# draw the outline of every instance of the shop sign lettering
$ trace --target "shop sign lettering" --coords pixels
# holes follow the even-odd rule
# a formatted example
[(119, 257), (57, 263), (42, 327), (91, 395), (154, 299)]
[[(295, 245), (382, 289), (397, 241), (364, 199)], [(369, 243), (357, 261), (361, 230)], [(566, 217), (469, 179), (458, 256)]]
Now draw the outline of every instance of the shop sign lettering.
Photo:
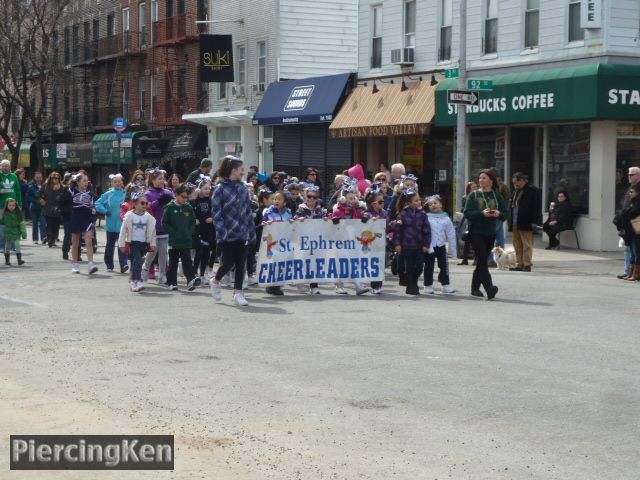
[[(543, 93), (541, 94), (518, 95), (509, 99), (505, 97), (490, 98), (480, 99), (476, 105), (466, 107), (468, 113), (506, 112), (510, 110), (513, 111), (524, 111), (542, 109), (553, 109), (555, 106), (555, 93)], [(457, 110), (458, 106), (449, 104), (448, 107), (448, 114), (451, 115), (457, 114)]]
[(429, 124), (405, 124), (403, 125), (369, 126), (359, 127), (350, 127), (331, 129), (331, 138), (375, 137), (392, 136), (417, 135), (425, 135), (429, 133)]

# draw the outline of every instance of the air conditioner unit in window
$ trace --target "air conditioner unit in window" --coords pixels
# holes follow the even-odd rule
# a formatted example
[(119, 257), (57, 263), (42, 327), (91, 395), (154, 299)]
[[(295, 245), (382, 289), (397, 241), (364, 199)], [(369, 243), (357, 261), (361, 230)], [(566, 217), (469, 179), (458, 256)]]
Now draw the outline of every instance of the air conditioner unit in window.
[(404, 47), (406, 48), (395, 49), (391, 50), (391, 63), (395, 65), (414, 65), (414, 47)]
[(232, 86), (231, 84), (231, 95), (237, 97), (244, 97), (245, 95), (245, 87), (246, 86), (242, 85), (233, 84)]
[(256, 83), (258, 84), (253, 84), (253, 91), (257, 93), (264, 93), (266, 89), (266, 84), (264, 83)]

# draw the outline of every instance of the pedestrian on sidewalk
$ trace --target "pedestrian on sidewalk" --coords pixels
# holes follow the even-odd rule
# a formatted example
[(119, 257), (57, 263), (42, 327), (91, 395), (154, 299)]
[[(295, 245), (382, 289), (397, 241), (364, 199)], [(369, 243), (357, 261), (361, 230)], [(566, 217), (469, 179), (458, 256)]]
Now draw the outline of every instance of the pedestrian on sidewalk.
[(471, 288), (471, 295), (479, 297), (484, 296), (480, 288), (482, 284), (489, 300), (495, 297), (499, 288), (493, 284), (487, 261), (496, 239), (497, 221), (503, 221), (507, 218), (508, 210), (506, 203), (501, 194), (494, 189), (498, 188), (495, 173), (490, 169), (481, 170), (478, 181), (479, 189), (469, 194), (465, 205), (464, 216), (469, 222), (469, 232), (472, 246), (476, 255), (476, 267), (473, 272)]
[(0, 219), (0, 223), (4, 228), (5, 242), (4, 247), (5, 265), (10, 266), (10, 253), (12, 248), (15, 250), (18, 263), (21, 267), (25, 262), (22, 259), (21, 246), (20, 239), (27, 239), (26, 225), (20, 208), (15, 198), (9, 197), (4, 206), (4, 214)]
[[(621, 211), (628, 207), (631, 198), (629, 192), (627, 192), (624, 197), (620, 210), (617, 212), (613, 222), (616, 226), (619, 232), (622, 230), (622, 226), (620, 222), (620, 217)], [(625, 270), (623, 274), (616, 276), (620, 279), (623, 279), (629, 276), (631, 272), (631, 266), (630, 262), (631, 256), (631, 248), (629, 245), (625, 245)], [(628, 168), (628, 180), (631, 187), (637, 184), (640, 184), (640, 167), (634, 167), (636, 166)]]
[(62, 184), (59, 172), (53, 172), (48, 177), (40, 194), (40, 203), (42, 206), (42, 211), (47, 224), (47, 241), (49, 248), (54, 247), (57, 239), (62, 218), (61, 205), (60, 206), (61, 198), (65, 190)]
[(557, 194), (557, 202), (551, 203), (548, 220), (543, 225), (543, 230), (548, 235), (549, 241), (549, 245), (545, 248), (548, 250), (558, 248), (560, 243), (556, 236), (564, 230), (571, 229), (573, 224), (573, 208), (566, 191), (560, 190)]
[(239, 306), (244, 306), (248, 305), (243, 293), (243, 283), (245, 275), (246, 257), (248, 250), (249, 243), (254, 242), (256, 233), (251, 203), (251, 197), (242, 179), (244, 172), (243, 161), (233, 156), (226, 156), (222, 160), (217, 174), (222, 180), (215, 188), (212, 200), (212, 211), (217, 238), (221, 253), (221, 264), (211, 282), (212, 297), (218, 302), (222, 301), (222, 295), (220, 285), (221, 280), (235, 265), (234, 303)]
[(533, 243), (533, 231), (542, 224), (541, 199), (537, 188), (529, 184), (528, 177), (524, 173), (516, 172), (512, 177), (512, 182), (515, 188), (511, 201), (511, 211), (510, 224), (513, 234), (513, 243), (516, 256), (516, 267), (512, 270), (530, 272), (532, 267)]
[(630, 199), (628, 205), (621, 211), (621, 220), (622, 230), (621, 234), (626, 246), (630, 248), (631, 255), (630, 260), (630, 274), (623, 280), (635, 281), (640, 280), (640, 232), (635, 229), (636, 228), (632, 222), (635, 218), (640, 218), (640, 183), (637, 183), (629, 188), (629, 195)]
[(47, 225), (45, 217), (43, 213), (43, 206), (41, 202), (41, 193), (44, 187), (42, 172), (35, 172), (34, 176), (27, 191), (27, 196), (31, 219), (32, 219), (32, 240), (36, 245), (40, 240), (42, 244), (46, 243), (47, 229)]
[[(100, 196), (95, 205), (96, 211), (100, 214), (105, 215), (106, 219), (105, 232), (106, 230), (107, 240), (104, 252), (104, 261), (108, 272), (114, 271), (114, 254), (122, 226), (122, 221), (120, 217), (121, 205), (124, 201), (126, 193), (123, 186), (124, 184), (122, 175), (118, 173), (109, 175), (112, 188)], [(129, 270), (127, 256), (118, 249), (118, 257), (120, 269), (120, 273), (125, 273)]]

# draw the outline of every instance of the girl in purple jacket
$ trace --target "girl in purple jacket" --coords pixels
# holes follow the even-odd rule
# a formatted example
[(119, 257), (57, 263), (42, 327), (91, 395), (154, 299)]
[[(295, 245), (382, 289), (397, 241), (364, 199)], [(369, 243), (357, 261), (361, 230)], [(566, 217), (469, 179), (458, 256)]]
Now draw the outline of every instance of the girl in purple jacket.
[(392, 223), (396, 235), (394, 239), (396, 243), (395, 251), (400, 255), (400, 261), (404, 264), (406, 281), (406, 293), (410, 295), (419, 295), (418, 281), (424, 262), (424, 254), (430, 251), (431, 237), (430, 225), (426, 214), (422, 208), (420, 197), (416, 190), (410, 188), (403, 191), (399, 198), (397, 205), (397, 220)]
[(142, 277), (143, 281), (149, 280), (149, 272), (153, 262), (157, 255), (159, 272), (158, 279), (158, 284), (164, 284), (167, 280), (166, 276), (168, 255), (168, 235), (165, 230), (162, 222), (165, 206), (175, 198), (174, 193), (169, 189), (165, 188), (166, 182), (165, 178), (166, 172), (157, 168), (148, 171), (148, 189), (146, 192), (146, 196), (149, 202), (148, 212), (152, 214), (156, 221), (156, 231), (157, 247), (154, 252), (149, 252), (146, 256), (142, 271)]

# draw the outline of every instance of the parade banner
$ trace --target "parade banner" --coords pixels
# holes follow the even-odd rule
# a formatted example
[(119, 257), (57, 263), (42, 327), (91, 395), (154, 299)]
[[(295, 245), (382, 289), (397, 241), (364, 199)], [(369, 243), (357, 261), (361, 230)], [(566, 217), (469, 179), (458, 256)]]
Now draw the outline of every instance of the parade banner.
[(384, 280), (385, 250), (386, 241), (385, 234), (386, 221), (370, 221), (363, 223), (359, 220), (341, 220), (337, 226), (330, 221), (314, 220), (293, 223), (279, 222), (264, 226), (260, 247), (258, 267), (258, 278), (260, 286), (281, 286), (287, 284), (352, 282), (357, 281), (366, 282)]

